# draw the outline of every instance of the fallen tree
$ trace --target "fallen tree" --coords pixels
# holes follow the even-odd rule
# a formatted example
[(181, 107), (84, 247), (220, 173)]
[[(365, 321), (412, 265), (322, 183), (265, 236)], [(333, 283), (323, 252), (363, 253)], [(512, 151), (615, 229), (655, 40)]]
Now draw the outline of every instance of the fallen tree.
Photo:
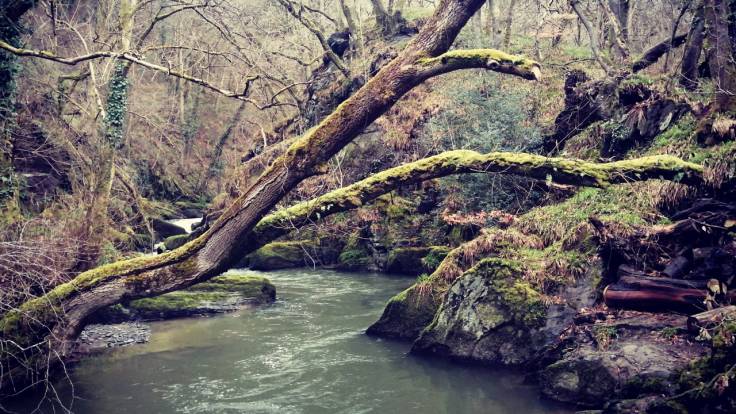
[(446, 52), (465, 23), (483, 4), (484, 0), (443, 0), (434, 14), (400, 54), (384, 67), (369, 81), (312, 130), (300, 138), (282, 155), (244, 192), (202, 236), (178, 249), (155, 257), (137, 258), (114, 263), (84, 272), (71, 281), (5, 315), (0, 323), (3, 341), (0, 375), (0, 388), (6, 393), (11, 393), (46, 372), (50, 355), (63, 359), (70, 351), (70, 340), (78, 334), (87, 318), (98, 309), (129, 299), (153, 296), (187, 287), (215, 276), (226, 270), (240, 258), (248, 234), (270, 209), (300, 182), (318, 172), (322, 165), (393, 105), (407, 92), (431, 77), (459, 69), (480, 68), (514, 75), (533, 80), (540, 77), (540, 66), (534, 61), (489, 49)]
[(314, 199), (279, 211), (264, 218), (245, 239), (244, 252), (250, 252), (296, 228), (321, 219), (329, 215), (359, 207), (372, 200), (401, 186), (454, 174), (469, 173), (495, 173), (516, 175), (568, 185), (596, 187), (604, 187), (615, 184), (653, 179), (676, 180), (683, 183), (696, 185), (700, 183), (702, 170), (700, 166), (669, 156), (652, 156), (607, 163), (594, 163), (574, 159), (556, 158), (524, 153), (494, 152), (483, 154), (468, 150), (457, 150), (446, 152), (408, 164), (386, 170), (349, 186), (336, 190)]
[[(248, 250), (258, 247), (256, 231), (265, 214), (302, 180), (321, 171), (323, 164), (389, 108), (410, 89), (431, 77), (459, 69), (480, 68), (510, 74), (532, 80), (540, 78), (540, 67), (536, 62), (490, 49), (446, 52), (459, 31), (474, 12), (484, 3), (480, 0), (443, 0), (435, 14), (402, 53), (316, 127), (292, 144), (223, 214), (203, 235), (176, 250), (154, 257), (143, 257), (114, 263), (84, 272), (71, 281), (5, 315), (0, 322), (2, 337), (0, 352), (0, 393), (15, 393), (26, 384), (43, 379), (49, 364), (65, 358), (71, 350), (71, 341), (83, 327), (87, 318), (99, 309), (127, 300), (153, 296), (187, 287), (223, 273)], [(463, 166), (450, 164), (450, 158), (433, 160), (438, 172), (451, 173), (474, 169), (516, 173), (543, 179), (557, 179), (561, 182), (601, 186), (616, 182), (661, 177), (697, 181), (701, 171), (698, 166), (669, 157), (650, 158), (642, 165), (631, 160), (622, 163), (599, 164), (518, 154), (511, 158), (498, 154), (464, 158), (473, 162)], [(314, 210), (305, 208), (301, 213), (308, 219)], [(399, 175), (408, 171), (423, 171), (419, 168), (393, 171)]]

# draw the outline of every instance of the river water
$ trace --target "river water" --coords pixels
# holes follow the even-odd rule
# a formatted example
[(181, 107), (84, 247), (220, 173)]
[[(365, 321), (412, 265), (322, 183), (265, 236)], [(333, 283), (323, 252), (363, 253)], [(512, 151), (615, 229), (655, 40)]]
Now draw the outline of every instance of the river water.
[[(449, 413), (567, 413), (565, 409), (544, 404), (533, 387), (524, 385), (520, 376), (509, 372), (472, 367), (408, 355), (409, 345), (365, 336), (364, 329), (379, 317), (388, 298), (411, 284), (411, 279), (375, 274), (350, 274), (321, 270), (286, 270), (266, 273), (277, 288), (278, 301), (273, 305), (214, 317), (174, 320), (152, 324), (153, 333), (151, 343), (120, 349), (83, 361), (72, 374), (75, 396), (71, 409), (76, 413)], [(69, 403), (70, 387), (61, 385), (61, 392)]]

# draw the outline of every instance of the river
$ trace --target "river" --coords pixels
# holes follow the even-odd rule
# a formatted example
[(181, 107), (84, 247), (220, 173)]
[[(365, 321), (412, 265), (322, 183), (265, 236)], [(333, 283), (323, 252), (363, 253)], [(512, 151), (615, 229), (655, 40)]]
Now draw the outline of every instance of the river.
[[(71, 409), (75, 413), (447, 413), (566, 413), (570, 411), (541, 402), (535, 388), (524, 384), (519, 374), (458, 364), (408, 355), (409, 345), (365, 336), (363, 330), (379, 317), (388, 298), (411, 284), (412, 279), (375, 274), (360, 274), (301, 269), (266, 273), (276, 286), (278, 299), (273, 305), (214, 317), (172, 320), (152, 324), (152, 342), (120, 349), (84, 360), (72, 374), (74, 399)], [(71, 388), (62, 384), (59, 388), (68, 405)]]

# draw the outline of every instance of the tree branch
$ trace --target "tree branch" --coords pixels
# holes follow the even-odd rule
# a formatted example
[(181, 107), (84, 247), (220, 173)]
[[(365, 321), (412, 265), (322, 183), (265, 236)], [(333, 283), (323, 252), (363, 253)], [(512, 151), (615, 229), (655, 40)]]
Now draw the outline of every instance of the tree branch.
[(315, 35), (327, 56), (343, 74), (346, 78), (350, 78), (350, 72), (349, 70), (341, 58), (332, 50), (323, 34), (317, 27), (315, 23), (301, 13), (305, 6), (300, 6), (299, 10), (295, 9), (295, 5), (289, 0), (277, 0), (284, 8), (306, 28)]
[(236, 99), (250, 103), (258, 109), (263, 110), (272, 107), (293, 104), (280, 102), (271, 102), (263, 104), (247, 97), (250, 87), (254, 81), (260, 78), (260, 75), (249, 76), (245, 78), (245, 85), (242, 92), (237, 92), (219, 87), (203, 79), (150, 62), (146, 61), (131, 53), (121, 53), (110, 51), (99, 51), (75, 57), (61, 57), (49, 51), (17, 48), (0, 39), (0, 48), (19, 56), (42, 58), (43, 59), (72, 66), (82, 62), (94, 59), (107, 58), (113, 58), (128, 61), (152, 70), (158, 71), (196, 84), (227, 97)]
[(495, 173), (520, 176), (577, 186), (606, 187), (615, 184), (654, 179), (670, 180), (695, 185), (702, 183), (703, 167), (668, 155), (645, 157), (607, 163), (594, 163), (581, 160), (541, 156), (527, 153), (495, 152), (484, 154), (468, 150), (454, 150), (383, 171), (351, 185), (331, 192), (319, 197), (276, 212), (263, 218), (245, 240), (244, 252), (248, 253), (296, 228), (321, 219), (329, 215), (359, 207), (372, 200), (401, 186), (450, 175), (466, 173)]
[(453, 50), (436, 57), (421, 59), (418, 62), (421, 67), (419, 74), (420, 78), (427, 78), (456, 70), (474, 68), (480, 68), (517, 76), (531, 80), (541, 80), (541, 66), (536, 61), (519, 56), (510, 55), (504, 52), (493, 49), (470, 49), (468, 50)]
[(569, 3), (571, 7), (580, 20), (589, 36), (590, 46), (592, 52), (595, 59), (606, 73), (609, 75), (613, 73), (611, 67), (605, 60), (601, 54), (598, 44), (598, 36), (594, 27), (591, 23), (585, 16), (580, 9), (580, 0), (570, 0)]

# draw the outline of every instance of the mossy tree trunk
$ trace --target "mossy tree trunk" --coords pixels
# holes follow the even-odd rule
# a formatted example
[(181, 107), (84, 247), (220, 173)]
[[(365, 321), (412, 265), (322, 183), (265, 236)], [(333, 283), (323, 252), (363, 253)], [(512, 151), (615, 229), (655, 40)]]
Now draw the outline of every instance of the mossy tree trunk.
[[(99, 309), (129, 299), (153, 296), (189, 286), (220, 274), (240, 258), (248, 235), (264, 215), (293, 188), (304, 179), (318, 172), (327, 161), (411, 89), (431, 77), (455, 70), (467, 68), (482, 68), (536, 80), (540, 75), (539, 65), (535, 62), (492, 50), (455, 51), (443, 55), (467, 21), (485, 0), (443, 0), (433, 15), (400, 55), (384, 67), (380, 72), (315, 128), (298, 140), (261, 175), (222, 215), (206, 233), (184, 246), (163, 255), (126, 260), (97, 268), (81, 274), (70, 282), (58, 287), (43, 297), (26, 303), (16, 310), (6, 315), (0, 323), (2, 337), (21, 345), (23, 350), (14, 349), (0, 359), (5, 365), (3, 381), (7, 381), (17, 367), (21, 372), (16, 357), (31, 364), (45, 364), (47, 359), (38, 357), (51, 348), (62, 357), (69, 352), (68, 340), (76, 336), (87, 317)], [(43, 344), (28, 348), (32, 344)]]
[(654, 179), (670, 180), (697, 186), (702, 184), (702, 167), (671, 156), (653, 156), (607, 163), (593, 163), (580, 160), (551, 157), (523, 153), (497, 152), (483, 154), (468, 150), (454, 150), (383, 171), (363, 180), (319, 197), (276, 212), (263, 218), (244, 239), (243, 254), (248, 253), (302, 226), (319, 221), (330, 215), (359, 207), (382, 195), (400, 187), (454, 174), (473, 173), (490, 173), (507, 174), (528, 177), (543, 181), (548, 180), (557, 183), (577, 186), (606, 187), (615, 184)]

